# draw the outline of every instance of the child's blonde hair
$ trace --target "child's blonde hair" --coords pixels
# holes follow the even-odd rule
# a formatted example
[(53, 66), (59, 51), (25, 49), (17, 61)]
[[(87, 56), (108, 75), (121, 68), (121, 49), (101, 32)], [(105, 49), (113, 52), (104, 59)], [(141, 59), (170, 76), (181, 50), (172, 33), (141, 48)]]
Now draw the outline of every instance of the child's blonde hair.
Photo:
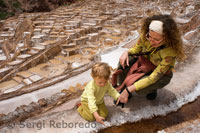
[(107, 81), (109, 79), (111, 72), (110, 67), (107, 63), (101, 62), (100, 62), (96, 63), (96, 64), (92, 66), (91, 76), (94, 78), (94, 77), (105, 78)]

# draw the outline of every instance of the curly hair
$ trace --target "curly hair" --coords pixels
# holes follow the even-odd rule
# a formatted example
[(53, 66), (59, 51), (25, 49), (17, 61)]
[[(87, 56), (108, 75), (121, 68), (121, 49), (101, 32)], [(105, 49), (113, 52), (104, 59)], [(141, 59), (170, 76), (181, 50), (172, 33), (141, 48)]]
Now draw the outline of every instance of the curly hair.
[(176, 23), (173, 18), (169, 15), (153, 15), (155, 16), (148, 17), (143, 20), (143, 23), (141, 29), (141, 37), (145, 39), (146, 39), (145, 36), (149, 31), (149, 26), (151, 22), (151, 21), (156, 20), (162, 21), (163, 23), (163, 35), (165, 39), (166, 45), (173, 48), (177, 53), (178, 62), (179, 61), (183, 61), (185, 59), (185, 55), (183, 47), (183, 43), (181, 37), (181, 35)]
[(96, 63), (96, 64), (92, 66), (91, 74), (93, 78), (96, 77), (103, 78), (107, 80), (109, 79), (111, 72), (110, 67), (107, 63), (101, 62), (100, 62)]

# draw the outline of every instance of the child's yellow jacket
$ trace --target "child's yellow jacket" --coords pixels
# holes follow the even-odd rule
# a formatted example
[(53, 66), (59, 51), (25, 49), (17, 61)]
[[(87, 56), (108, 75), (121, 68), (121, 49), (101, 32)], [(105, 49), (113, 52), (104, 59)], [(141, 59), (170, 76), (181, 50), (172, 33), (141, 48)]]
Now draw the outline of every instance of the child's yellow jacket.
[(98, 104), (102, 104), (104, 101), (104, 97), (107, 92), (112, 98), (113, 96), (114, 100), (118, 100), (116, 99), (118, 98), (120, 94), (115, 90), (109, 82), (103, 87), (100, 87), (95, 84), (94, 80), (91, 80), (86, 86), (84, 90), (82, 95), (81, 96), (81, 102), (87, 102), (91, 113), (93, 113), (97, 111), (98, 109), (96, 105)]

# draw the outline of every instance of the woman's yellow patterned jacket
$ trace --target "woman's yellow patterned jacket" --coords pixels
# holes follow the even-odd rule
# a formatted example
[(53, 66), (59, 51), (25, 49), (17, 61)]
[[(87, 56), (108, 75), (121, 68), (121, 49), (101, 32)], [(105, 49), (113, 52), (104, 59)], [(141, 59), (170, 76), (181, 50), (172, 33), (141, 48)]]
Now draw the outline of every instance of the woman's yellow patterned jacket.
[[(149, 41), (145, 39), (141, 39), (141, 37), (135, 46), (134, 44), (134, 47), (129, 49), (129, 54), (137, 54), (149, 52), (149, 54), (143, 56), (150, 60), (150, 62), (156, 66), (157, 66), (153, 72), (148, 76), (139, 80), (134, 83), (136, 90), (139, 90), (145, 88), (154, 83), (158, 80), (168, 71), (172, 71), (172, 70), (174, 67), (176, 59), (176, 51), (169, 47), (165, 44), (161, 45), (161, 46), (156, 48), (152, 47)], [(163, 47), (164, 45), (164, 49), (159, 47)]]

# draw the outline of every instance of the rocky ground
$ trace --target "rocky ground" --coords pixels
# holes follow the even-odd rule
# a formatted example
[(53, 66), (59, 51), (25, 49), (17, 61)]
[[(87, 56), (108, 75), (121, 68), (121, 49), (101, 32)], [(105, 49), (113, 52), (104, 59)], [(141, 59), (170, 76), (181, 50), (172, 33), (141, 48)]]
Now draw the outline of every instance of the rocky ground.
[[(22, 13), (18, 17), (14, 17), (0, 21), (0, 42), (1, 46), (0, 53), (0, 106), (5, 108), (0, 108), (0, 124), (2, 132), (25, 132), (29, 131), (40, 132), (48, 132), (52, 130), (59, 132), (97, 131), (100, 129), (128, 122), (135, 122), (145, 118), (151, 118), (154, 116), (165, 115), (180, 108), (185, 104), (194, 100), (200, 95), (198, 87), (195, 87), (200, 79), (199, 74), (199, 50), (200, 2), (190, 0), (184, 1), (161, 1), (108, 0), (98, 1), (87, 0), (78, 2), (69, 6), (62, 6), (50, 12), (40, 13)], [(185, 48), (188, 57), (186, 61), (177, 65), (173, 80), (170, 85), (161, 90), (157, 100), (151, 103), (143, 98), (136, 95), (124, 109), (114, 107), (111, 99), (107, 97), (107, 106), (112, 113), (109, 117), (104, 127), (95, 123), (88, 123), (81, 119), (73, 107), (75, 103), (78, 99), (85, 85), (90, 79), (89, 75), (91, 65), (97, 61), (101, 60), (107, 62), (115, 69), (117, 60), (121, 52), (132, 45), (137, 39), (141, 20), (145, 17), (156, 13), (171, 14), (177, 22), (181, 30)], [(175, 132), (184, 126), (165, 128), (160, 132)], [(69, 126), (79, 126), (76, 128), (71, 128), (61, 127), (66, 125), (67, 122)], [(198, 127), (199, 123), (197, 118), (192, 125)], [(84, 125), (84, 129), (80, 127), (80, 123)], [(142, 99), (140, 102), (136, 99)], [(53, 124), (57, 124), (56, 128)]]
[(76, 2), (77, 4), (78, 0), (0, 0), (0, 19), (5, 19), (12, 16), (17, 16), (22, 13), (25, 12), (33, 13), (34, 12), (48, 12), (57, 8), (62, 5), (64, 5), (66, 6), (71, 4), (75, 2)]

